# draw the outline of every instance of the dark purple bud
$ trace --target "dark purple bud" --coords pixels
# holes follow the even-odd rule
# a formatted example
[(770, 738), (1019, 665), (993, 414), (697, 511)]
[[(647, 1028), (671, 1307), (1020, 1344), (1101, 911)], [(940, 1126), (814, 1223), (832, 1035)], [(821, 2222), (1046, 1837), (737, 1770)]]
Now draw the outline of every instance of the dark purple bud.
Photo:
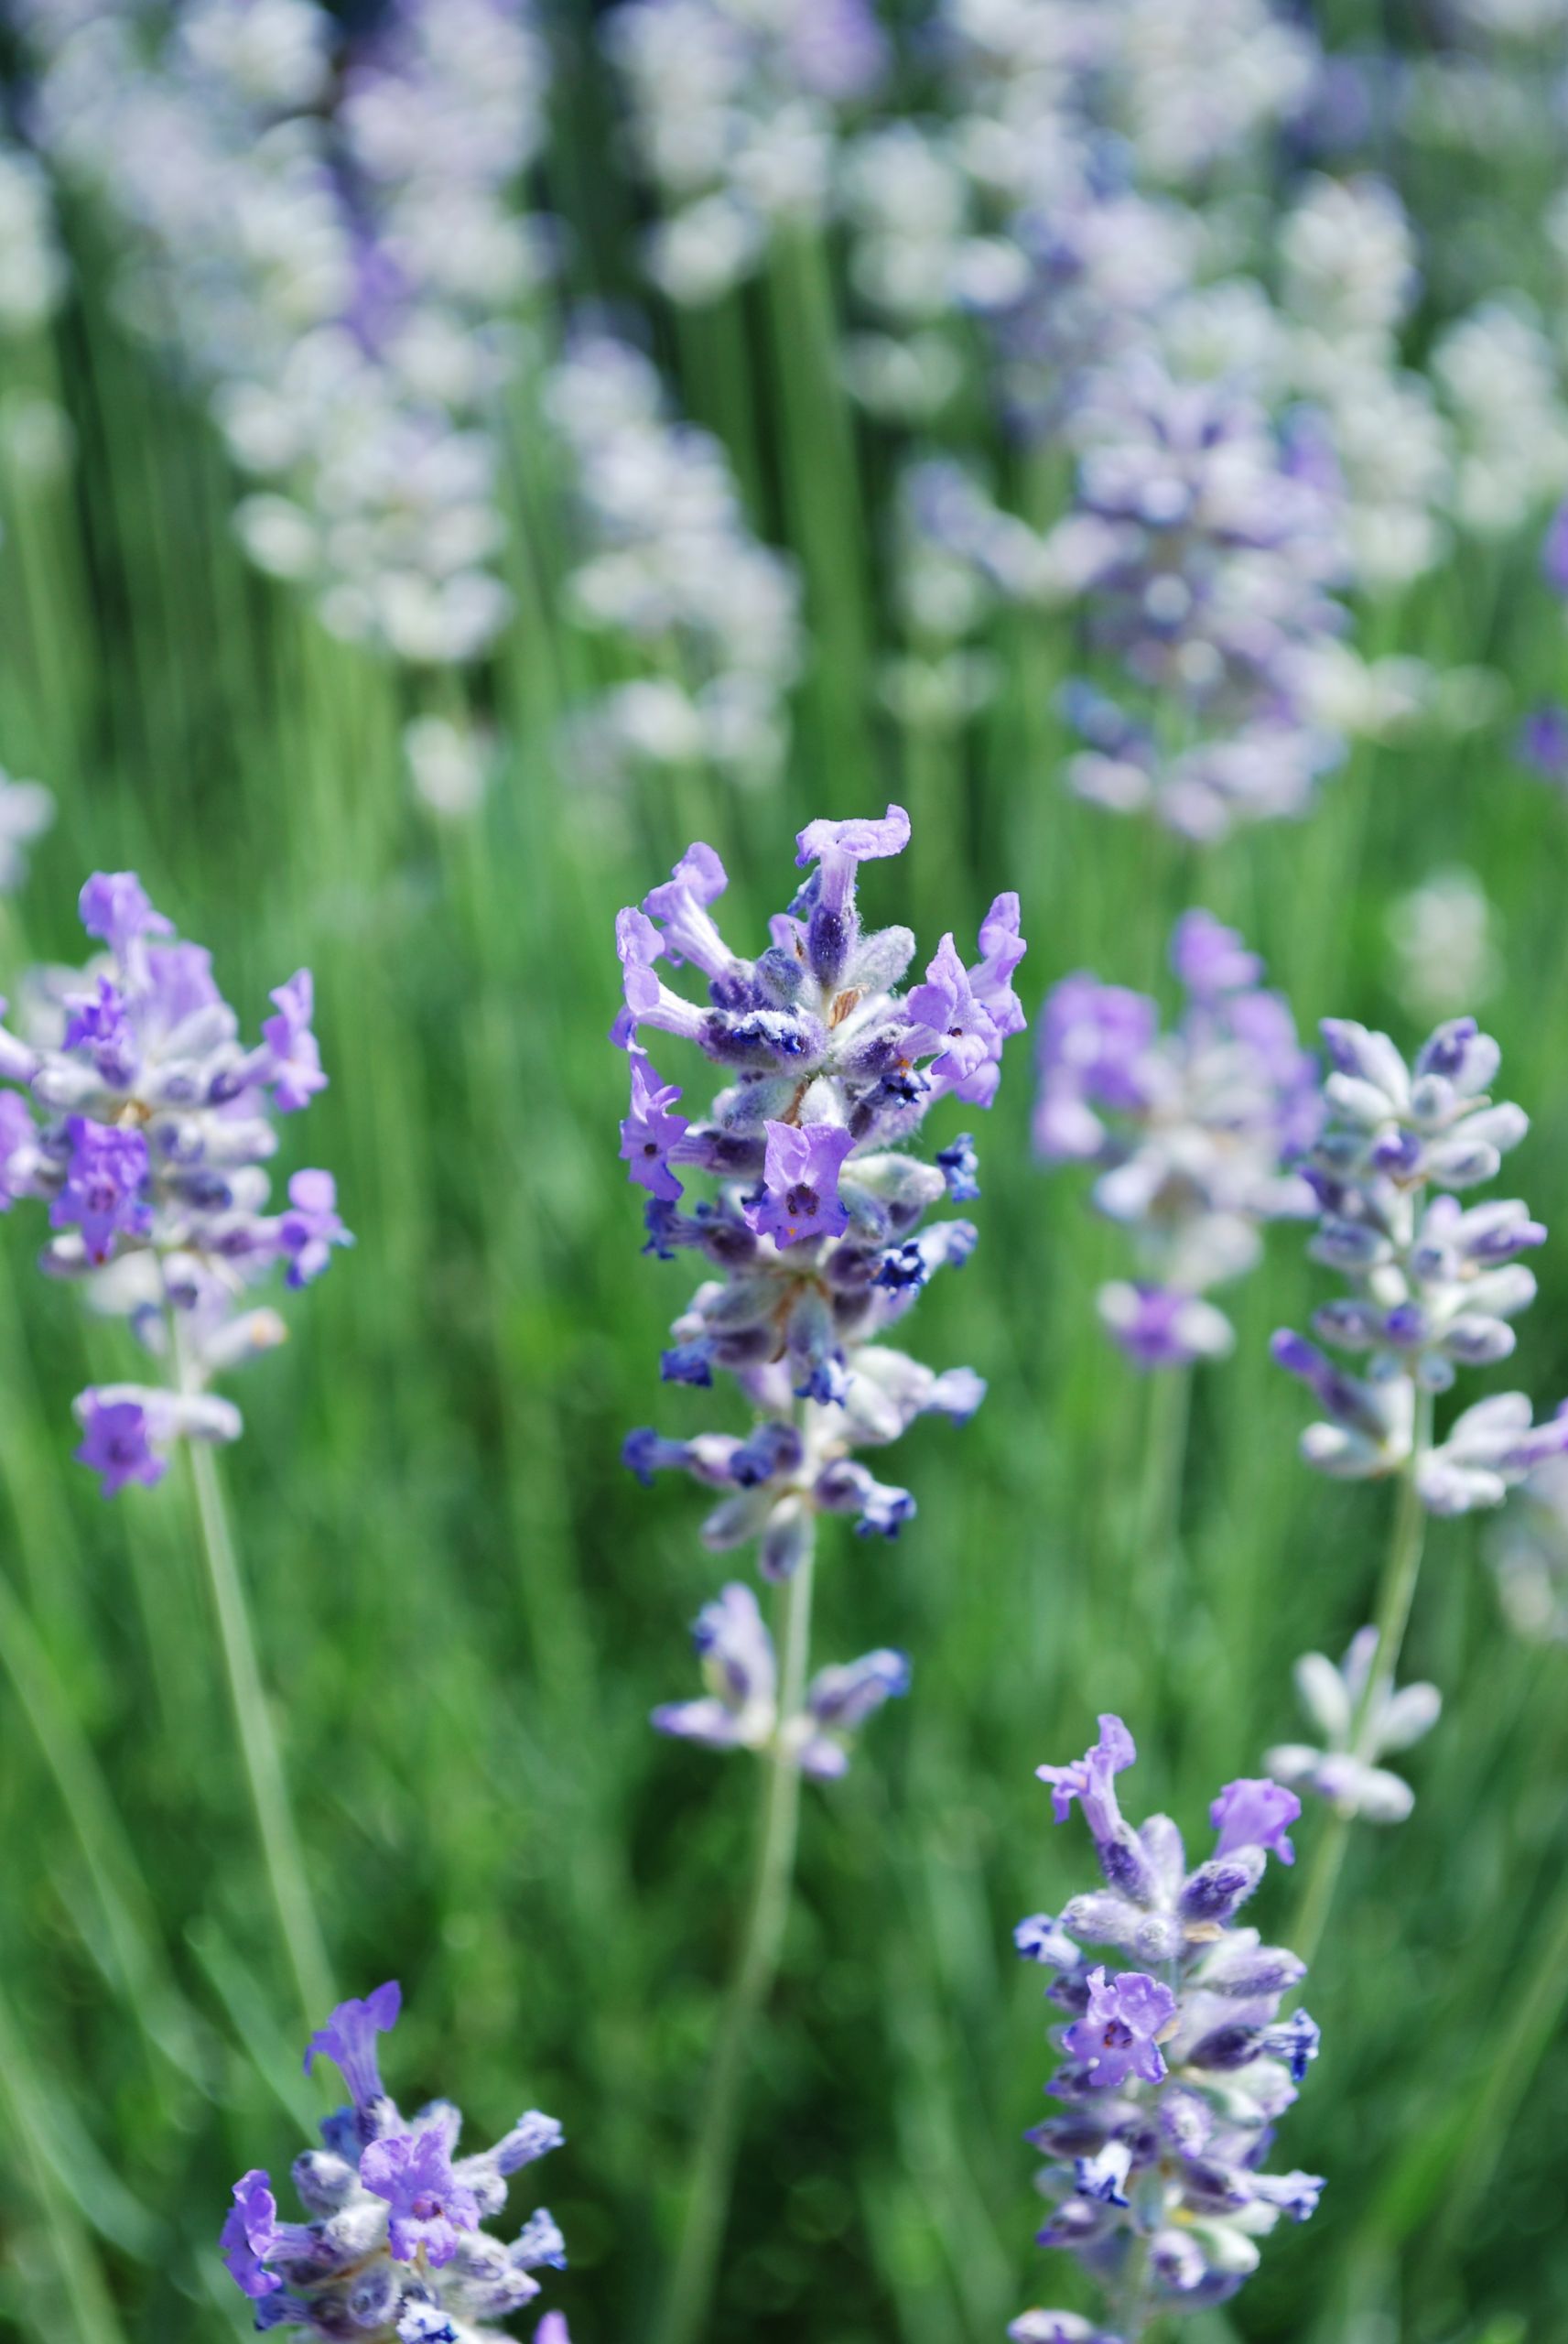
[(1190, 1923), (1224, 1922), (1256, 1888), (1265, 1864), (1261, 1849), (1244, 1849), (1221, 1858), (1213, 1859), (1196, 1868), (1184, 1885), (1179, 1903), (1181, 1917)]
[(715, 1347), (708, 1339), (703, 1338), (670, 1348), (662, 1353), (660, 1363), (661, 1380), (705, 1387), (711, 1386)]

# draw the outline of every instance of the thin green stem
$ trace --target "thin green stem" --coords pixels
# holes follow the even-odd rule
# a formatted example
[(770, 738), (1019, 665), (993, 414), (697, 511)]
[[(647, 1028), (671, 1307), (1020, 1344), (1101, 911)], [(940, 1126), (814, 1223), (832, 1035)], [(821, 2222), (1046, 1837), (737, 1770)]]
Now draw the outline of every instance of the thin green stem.
[(262, 1683), (250, 1621), (215, 1456), (209, 1443), (194, 1439), (185, 1443), (239, 1740), (268, 1877), (287, 1952), (308, 2023), (317, 2024), (335, 1999), (324, 1945), (307, 1882), (276, 1742)]
[(679, 2243), (670, 2286), (655, 2332), (655, 2344), (695, 2344), (708, 2318), (730, 2204), (754, 2031), (776, 1978), (788, 1915), (797, 1837), (800, 1774), (785, 1731), (802, 1707), (808, 1663), (816, 1541), (812, 1542), (781, 1595), (777, 1634), (782, 1655), (777, 1733), (765, 1759), (752, 1894), (746, 1929), (722, 2015), (706, 2089)]
[[(1352, 1727), (1351, 1752), (1361, 1761), (1369, 1763), (1368, 1731), (1377, 1710), (1379, 1686), (1394, 1686), (1422, 1559), (1426, 1514), (1416, 1488), (1416, 1471), (1421, 1457), (1432, 1443), (1433, 1395), (1418, 1390), (1412, 1451), (1400, 1479), (1388, 1552), (1374, 1619), (1377, 1639)], [(1355, 1818), (1354, 1814), (1336, 1808), (1319, 1840), (1290, 1937), (1291, 1945), (1310, 1968), (1326, 1928)]]

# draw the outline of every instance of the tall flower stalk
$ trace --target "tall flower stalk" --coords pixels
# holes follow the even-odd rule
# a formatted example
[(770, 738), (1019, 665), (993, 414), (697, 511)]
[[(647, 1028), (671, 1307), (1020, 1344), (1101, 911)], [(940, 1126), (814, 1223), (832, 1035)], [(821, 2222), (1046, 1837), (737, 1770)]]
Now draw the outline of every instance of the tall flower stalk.
[[(901, 853), (910, 836), (907, 815), (892, 806), (881, 820), (815, 821), (798, 835), (798, 864), (811, 873), (755, 960), (732, 951), (711, 916), (727, 877), (711, 847), (692, 845), (665, 884), (617, 921), (626, 1002), (613, 1037), (631, 1053), (632, 1097), (621, 1140), (632, 1179), (647, 1189), (648, 1251), (697, 1250), (714, 1271), (678, 1321), (661, 1366), (665, 1380), (708, 1387), (718, 1370), (732, 1373), (753, 1416), (750, 1432), (670, 1438), (646, 1427), (629, 1436), (625, 1461), (643, 1478), (676, 1467), (718, 1494), (703, 1541), (720, 1553), (756, 1541), (761, 1576), (777, 1588), (776, 1643), (748, 1585), (733, 1581), (701, 1613), (695, 1634), (708, 1692), (654, 1711), (656, 1728), (712, 1749), (753, 1749), (764, 1766), (751, 1904), (702, 2107), (685, 2220), (659, 2332), (663, 2344), (687, 2344), (705, 2326), (727, 2217), (753, 2034), (778, 1968), (790, 1903), (802, 1774), (827, 1781), (847, 1770), (850, 1738), (872, 1710), (908, 1687), (908, 1663), (890, 1649), (810, 1672), (811, 1604), (820, 1516), (849, 1515), (860, 1536), (896, 1536), (916, 1510), (910, 1492), (878, 1481), (854, 1452), (892, 1442), (924, 1412), (966, 1419), (985, 1392), (971, 1370), (934, 1371), (882, 1342), (936, 1269), (967, 1260), (978, 1232), (964, 1220), (922, 1225), (937, 1201), (979, 1195), (973, 1143), (963, 1134), (926, 1160), (913, 1149), (928, 1112), (946, 1097), (983, 1107), (996, 1095), (1002, 1044), (1026, 1022), (1011, 982), (1023, 953), (1015, 895), (998, 896), (980, 928), (979, 963), (967, 968), (948, 933), (918, 986), (896, 991), (916, 948), (907, 928), (863, 932), (856, 897), (860, 863)], [(727, 1077), (707, 1119), (689, 1122), (646, 1056), (644, 1038), (658, 1033), (695, 1046)], [(699, 1006), (663, 982), (659, 961), (705, 978), (708, 999)], [(715, 1195), (690, 1208), (681, 1175), (711, 1175)]]
[(0, 1127), (0, 1207), (27, 1197), (48, 1204), (51, 1233), (39, 1264), (50, 1277), (80, 1283), (96, 1313), (123, 1318), (151, 1364), (148, 1379), (89, 1386), (74, 1403), (83, 1438), (75, 1456), (99, 1474), (104, 1497), (162, 1480), (177, 1447), (186, 1452), (243, 1759), (285, 1948), (308, 2008), (329, 1999), (327, 1963), (297, 1844), (213, 1450), (242, 1433), (240, 1411), (211, 1388), (215, 1378), (280, 1343), (287, 1329), (275, 1308), (248, 1306), (252, 1292), (281, 1267), (288, 1287), (306, 1286), (324, 1271), (333, 1249), (353, 1242), (338, 1216), (333, 1177), (320, 1169), (295, 1173), (284, 1212), (269, 1213), (266, 1163), (279, 1145), (274, 1116), (301, 1110), (327, 1083), (312, 1029), (312, 978), (304, 969), (276, 989), (258, 1045), (244, 1047), (201, 947), (177, 941), (133, 874), (93, 874), (81, 892), (82, 925), (105, 949), (77, 978), (47, 971), (33, 984), (33, 1033), (25, 1039), (1, 1027)]
[[(1335, 1478), (1398, 1480), (1390, 1542), (1347, 1734), (1347, 1756), (1358, 1769), (1371, 1765), (1385, 1702), (1390, 1697), (1418, 1584), (1427, 1519), (1495, 1505), (1543, 1460), (1568, 1450), (1568, 1406), (1538, 1427), (1527, 1394), (1499, 1394), (1463, 1410), (1439, 1443), (1434, 1433), (1434, 1399), (1453, 1387), (1459, 1369), (1499, 1362), (1516, 1347), (1511, 1320), (1534, 1299), (1537, 1282), (1519, 1256), (1544, 1242), (1546, 1231), (1517, 1199), (1462, 1208), (1456, 1194), (1488, 1182), (1529, 1128), (1523, 1110), (1489, 1098), (1501, 1051), (1470, 1016), (1440, 1025), (1409, 1067), (1389, 1036), (1347, 1021), (1325, 1020), (1322, 1031), (1332, 1065), (1324, 1087), (1326, 1120), (1306, 1168), (1322, 1212), (1312, 1257), (1341, 1273), (1351, 1290), (1314, 1313), (1314, 1331), (1339, 1350), (1366, 1357), (1366, 1373), (1354, 1376), (1296, 1332), (1281, 1329), (1272, 1342), (1275, 1360), (1307, 1384), (1325, 1413), (1302, 1435), (1303, 1459)], [(1304, 1889), (1297, 1939), (1314, 1948), (1326, 1922), (1357, 1807), (1341, 1796)]]

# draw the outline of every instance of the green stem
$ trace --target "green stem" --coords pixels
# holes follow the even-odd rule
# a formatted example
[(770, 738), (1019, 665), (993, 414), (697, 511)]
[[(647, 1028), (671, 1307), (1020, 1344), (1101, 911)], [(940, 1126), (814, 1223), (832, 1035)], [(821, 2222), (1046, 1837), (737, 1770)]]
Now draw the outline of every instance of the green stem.
[(1150, 2236), (1141, 2230), (1135, 2231), (1125, 2269), (1115, 2295), (1116, 2328), (1122, 2344), (1141, 2344), (1148, 2330), (1152, 2317), (1147, 2301), (1147, 2284), (1151, 2247)]
[(656, 2344), (695, 2344), (708, 2318), (730, 2198), (753, 2034), (777, 1974), (788, 1913), (797, 1836), (800, 1775), (795, 1755), (785, 1745), (785, 1729), (801, 1709), (808, 1664), (815, 1541), (782, 1592), (777, 1628), (782, 1658), (777, 1733), (765, 1759), (753, 1888), (746, 1930), (723, 2012), (707, 2086), (674, 2273), (655, 2333)]
[(202, 1546), (218, 1622), (235, 1721), (264, 1856), (287, 1955), (308, 2024), (318, 2024), (334, 1999), (328, 1960), (305, 1874), (276, 1742), (262, 1683), (249, 1616), (215, 1457), (207, 1441), (185, 1442), (200, 1526)]
[[(1426, 1515), (1416, 1489), (1416, 1470), (1433, 1438), (1433, 1394), (1418, 1391), (1412, 1451), (1400, 1479), (1390, 1538), (1375, 1614), (1377, 1642), (1351, 1730), (1352, 1754), (1369, 1763), (1368, 1728), (1376, 1712), (1379, 1685), (1394, 1686), (1422, 1558)], [(1304, 1886), (1289, 1942), (1309, 1967), (1315, 1957), (1329, 1918), (1355, 1817), (1336, 1809), (1321, 1839)]]

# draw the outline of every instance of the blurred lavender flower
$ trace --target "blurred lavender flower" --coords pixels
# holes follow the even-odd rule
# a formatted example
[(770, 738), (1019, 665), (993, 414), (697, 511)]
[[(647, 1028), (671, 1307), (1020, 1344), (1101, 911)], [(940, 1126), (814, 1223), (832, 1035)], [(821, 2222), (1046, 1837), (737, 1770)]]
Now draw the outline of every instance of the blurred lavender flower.
[(1172, 937), (1172, 965), (1188, 997), (1179, 1026), (1162, 1035), (1153, 1000), (1081, 973), (1063, 980), (1048, 996), (1041, 1020), (1035, 1150), (1047, 1163), (1087, 1162), (1100, 1167), (1093, 1194), (1097, 1210), (1131, 1230), (1140, 1253), (1140, 1282), (1106, 1286), (1098, 1298), (1102, 1321), (1129, 1357), (1144, 1368), (1183, 1366), (1228, 1351), (1235, 1339), (1229, 1322), (1205, 1297), (1208, 1288), (1251, 1268), (1260, 1254), (1260, 1225), (1273, 1218), (1311, 1214), (1313, 1192), (1291, 1166), (1315, 1136), (1316, 1078), (1282, 998), (1261, 988), (1262, 963), (1207, 912), (1184, 914)]
[(695, 306), (711, 301), (754, 272), (779, 225), (819, 222), (831, 209), (837, 144), (843, 120), (876, 87), (886, 61), (886, 43), (867, 0), (829, 0), (805, 11), (791, 0), (624, 0), (607, 17), (603, 39), (629, 102), (632, 150), (658, 193), (664, 216), (649, 239), (649, 273), (672, 299)]
[(1455, 1195), (1494, 1178), (1504, 1153), (1523, 1138), (1529, 1121), (1518, 1106), (1494, 1103), (1487, 1092), (1501, 1054), (1470, 1017), (1440, 1025), (1409, 1068), (1389, 1037), (1346, 1020), (1323, 1022), (1332, 1069), (1324, 1087), (1328, 1118), (1305, 1167), (1320, 1205), (1320, 1227), (1309, 1251), (1345, 1277), (1352, 1291), (1314, 1313), (1314, 1331), (1338, 1349), (1367, 1357), (1366, 1375), (1354, 1377), (1290, 1329), (1274, 1337), (1275, 1360), (1307, 1384), (1325, 1413), (1301, 1438), (1304, 1460), (1338, 1478), (1368, 1478), (1408, 1471), (1427, 1513), (1454, 1514), (1500, 1503), (1508, 1488), (1548, 1457), (1568, 1449), (1568, 1410), (1536, 1427), (1524, 1394), (1499, 1394), (1463, 1412), (1440, 1446), (1430, 1440), (1431, 1394), (1450, 1389), (1459, 1369), (1504, 1360), (1516, 1346), (1510, 1321), (1535, 1298), (1536, 1281), (1519, 1256), (1544, 1242), (1546, 1232), (1517, 1199), (1463, 1207)]
[(1488, 1538), (1487, 1557), (1495, 1574), (1505, 1615), (1516, 1633), (1530, 1642), (1568, 1643), (1568, 1458), (1550, 1458), (1531, 1471), (1510, 1496)]
[(1519, 763), (1559, 787), (1568, 788), (1568, 707), (1548, 701), (1530, 711), (1520, 725), (1515, 743), (1515, 754)]
[(1236, 822), (1302, 813), (1320, 776), (1340, 754), (1340, 743), (1317, 722), (1310, 689), (1310, 655), (1345, 625), (1345, 613), (1328, 590), (1342, 570), (1339, 506), (1329, 488), (1299, 473), (1256, 402), (1226, 386), (1177, 384), (1152, 361), (1103, 378), (1076, 428), (1084, 445), (1078, 508), (1108, 526), (1107, 556), (1091, 581), (1090, 641), (1119, 658), (1131, 691), (1130, 706), (1075, 687), (1065, 708), (1087, 744), (1068, 769), (1078, 793), (1118, 812), (1150, 808), (1171, 829), (1197, 840), (1221, 836)]
[(84, 1437), (77, 1457), (102, 1475), (103, 1494), (161, 1478), (177, 1438), (232, 1442), (243, 1430), (239, 1411), (210, 1389), (213, 1379), (281, 1341), (287, 1329), (275, 1309), (244, 1308), (250, 1292), (278, 1267), (291, 1288), (312, 1283), (351, 1237), (338, 1216), (332, 1176), (311, 1169), (292, 1176), (286, 1210), (269, 1214), (266, 1162), (278, 1146), (273, 1116), (299, 1110), (326, 1084), (312, 1031), (310, 973), (302, 970), (271, 995), (276, 1009), (252, 1048), (239, 1042), (235, 1015), (217, 992), (204, 949), (177, 940), (132, 874), (95, 874), (81, 892), (82, 925), (108, 948), (75, 980), (49, 971), (41, 985), (35, 1033), (25, 1040), (0, 1027), (0, 1078), (17, 1087), (0, 1093), (0, 1210), (27, 1196), (49, 1203), (51, 1235), (41, 1260), (49, 1275), (83, 1282), (93, 1308), (126, 1318), (142, 1347), (162, 1364), (160, 1382), (92, 1386), (75, 1404)]
[(510, 597), (492, 566), (505, 534), (496, 501), (498, 398), (519, 357), (504, 321), (540, 281), (545, 252), (536, 226), (512, 208), (511, 187), (537, 152), (547, 64), (524, 0), (395, 1), (361, 48), (345, 49), (338, 23), (316, 0), (194, 0), (161, 39), (112, 0), (92, 0), (79, 11), (31, 8), (27, 28), (42, 69), (35, 125), (48, 155), (104, 201), (124, 235), (121, 306), (137, 329), (165, 344), (204, 389), (235, 462), (266, 484), (236, 508), (235, 528), (258, 567), (307, 586), (330, 629), (420, 662), (466, 661), (483, 650), (510, 615)]
[[(1454, 423), (1455, 448), (1451, 508), (1462, 529), (1485, 537), (1500, 536), (1519, 528), (1568, 489), (1568, 410), (1562, 393), (1562, 359), (1530, 304), (1518, 294), (1487, 299), (1444, 330), (1430, 354), (1432, 374)], [(1561, 577), (1552, 580), (1552, 538), (1548, 539), (1547, 571), (1559, 591), (1568, 589), (1568, 531), (1557, 532)]]
[(384, 2088), (375, 2038), (394, 2026), (401, 2005), (400, 1988), (390, 1980), (365, 1998), (340, 2004), (306, 2050), (306, 2073), (319, 2056), (336, 2063), (351, 2097), (321, 2127), (324, 2146), (297, 2156), (291, 2172), (307, 2219), (281, 2221), (267, 2172), (253, 2168), (236, 2183), (219, 2245), (232, 2278), (254, 2306), (258, 2328), (287, 2328), (330, 2339), (364, 2334), (408, 2344), (480, 2344), (498, 2332), (494, 2325), (538, 2296), (540, 2269), (565, 2267), (565, 2242), (548, 2212), (538, 2208), (509, 2246), (480, 2227), (503, 2210), (510, 2176), (563, 2143), (557, 2121), (531, 2110), (490, 2150), (457, 2156), (461, 2114), (449, 2101), (436, 2100), (406, 2120)]
[(813, 1779), (834, 1779), (848, 1770), (849, 1736), (886, 1700), (908, 1691), (910, 1666), (903, 1654), (884, 1649), (821, 1671), (807, 1684), (802, 1712), (784, 1722), (778, 1714), (776, 1662), (773, 1644), (751, 1589), (732, 1582), (700, 1614), (693, 1634), (708, 1694), (702, 1699), (662, 1706), (652, 1716), (659, 1731), (714, 1749), (765, 1750), (778, 1743), (784, 1755)]
[(673, 767), (706, 761), (743, 783), (765, 779), (778, 771), (788, 743), (786, 699), (803, 657), (799, 585), (792, 563), (758, 541), (747, 522), (725, 450), (709, 432), (668, 419), (658, 373), (631, 344), (600, 331), (575, 339), (551, 376), (546, 396), (550, 416), (575, 459), (584, 556), (568, 581), (569, 607), (580, 624), (622, 641), (653, 672), (615, 686), (579, 720), (579, 746), (613, 774), (636, 762)]
[(37, 781), (14, 780), (0, 768), (0, 896), (15, 892), (26, 879), (28, 866), (25, 849), (53, 824), (55, 807), (52, 792)]
[[(1213, 1804), (1217, 1849), (1190, 1872), (1175, 1824), (1157, 1816), (1135, 1831), (1120, 1816), (1114, 1778), (1135, 1761), (1133, 1741), (1119, 1719), (1102, 1715), (1098, 1743), (1076, 1764), (1036, 1770), (1051, 1785), (1056, 1821), (1080, 1803), (1108, 1886), (1073, 1899), (1059, 1916), (1034, 1915), (1013, 1932), (1019, 1954), (1056, 1972), (1047, 1995), (1069, 2019), (1052, 2037), (1066, 2057), (1047, 2089), (1065, 2108), (1025, 2135), (1050, 2158), (1038, 2181), (1053, 2208), (1038, 2242), (1072, 2251), (1107, 2290), (1109, 2323), (1103, 2327), (1062, 2312), (1030, 2310), (1010, 2326), (1013, 2344), (1108, 2344), (1141, 2334), (1152, 2317), (1225, 2302), (1260, 2263), (1258, 2241), (1285, 2214), (1303, 2221), (1314, 2210), (1323, 2185), (1314, 2176), (1261, 2172), (1278, 2122), (1317, 2050), (1317, 2029), (1304, 2013), (1281, 2018), (1280, 2001), (1301, 1982), (1305, 1967), (1292, 1952), (1262, 1945), (1256, 1930), (1235, 1926), (1235, 1914), (1260, 1882), (1270, 1851), (1291, 1861), (1287, 1828), (1301, 1810), (1294, 1794), (1266, 1779), (1229, 1784)], [(1115, 1970), (1085, 1958), (1081, 1942), (1107, 1948), (1135, 1967)]]
[(1295, 1682), (1302, 1708), (1323, 1739), (1321, 1746), (1300, 1743), (1281, 1744), (1265, 1753), (1264, 1763), (1271, 1776), (1313, 1793), (1344, 1815), (1388, 1825), (1407, 1819), (1415, 1796), (1404, 1780), (1375, 1763), (1383, 1755), (1409, 1748), (1433, 1729), (1441, 1712), (1441, 1695), (1431, 1683), (1408, 1684), (1397, 1691), (1382, 1674), (1372, 1679), (1379, 1635), (1374, 1626), (1358, 1631), (1339, 1666), (1319, 1653), (1305, 1654), (1295, 1665)]
[(1482, 1001), (1498, 991), (1501, 977), (1501, 960), (1496, 938), (1497, 916), (1478, 875), (1462, 865), (1434, 872), (1422, 884), (1393, 901), (1385, 925), (1393, 949), (1395, 983), (1402, 1000), (1417, 1014), (1434, 1016), (1455, 1010), (1462, 1003)]
[(60, 304), (67, 282), (66, 266), (59, 247), (47, 179), (34, 157), (0, 136), (0, 335), (22, 336), (46, 324)]
[[(1003, 1043), (1025, 1024), (1011, 982), (1023, 951), (1015, 896), (999, 896), (981, 926), (979, 960), (967, 968), (949, 936), (909, 993), (895, 991), (915, 948), (907, 929), (863, 932), (856, 898), (859, 864), (899, 853), (909, 838), (907, 816), (892, 807), (884, 819), (812, 822), (798, 837), (799, 864), (815, 867), (756, 960), (733, 953), (711, 917), (727, 875), (710, 847), (693, 845), (670, 878), (618, 921), (626, 1003), (614, 1036), (632, 1052), (632, 1100), (621, 1146), (633, 1180), (648, 1190), (649, 1251), (697, 1250), (716, 1272), (676, 1324), (665, 1379), (708, 1386), (718, 1370), (732, 1372), (757, 1420), (748, 1437), (708, 1433), (676, 1441), (643, 1428), (628, 1438), (625, 1461), (645, 1481), (660, 1469), (682, 1469), (719, 1496), (702, 1535), (715, 1552), (758, 1539), (763, 1577), (787, 1580), (809, 1556), (819, 1514), (848, 1514), (863, 1536), (895, 1536), (915, 1508), (908, 1492), (878, 1481), (852, 1452), (892, 1442), (924, 1412), (966, 1419), (984, 1395), (981, 1380), (965, 1368), (938, 1373), (882, 1342), (936, 1269), (967, 1260), (977, 1233), (967, 1221), (921, 1223), (943, 1197), (978, 1194), (973, 1149), (966, 1136), (925, 1162), (908, 1150), (929, 1109), (946, 1096), (982, 1107), (995, 1095)], [(773, 1656), (753, 1611), (732, 1588), (699, 1625), (699, 1647), (718, 1677), (710, 1702), (659, 1713), (663, 1726), (717, 1743), (809, 1749), (817, 1773), (827, 1718), (859, 1715), (862, 1696), (831, 1670), (811, 1688), (803, 1715), (774, 1715)], [(695, 1043), (728, 1077), (707, 1120), (687, 1119), (643, 1053), (653, 1032)], [(670, 990), (656, 969), (690, 962), (706, 981), (706, 1006)], [(718, 1179), (717, 1198), (687, 1209), (683, 1188), (692, 1171)], [(873, 1655), (868, 1685), (878, 1699), (901, 1687)]]

